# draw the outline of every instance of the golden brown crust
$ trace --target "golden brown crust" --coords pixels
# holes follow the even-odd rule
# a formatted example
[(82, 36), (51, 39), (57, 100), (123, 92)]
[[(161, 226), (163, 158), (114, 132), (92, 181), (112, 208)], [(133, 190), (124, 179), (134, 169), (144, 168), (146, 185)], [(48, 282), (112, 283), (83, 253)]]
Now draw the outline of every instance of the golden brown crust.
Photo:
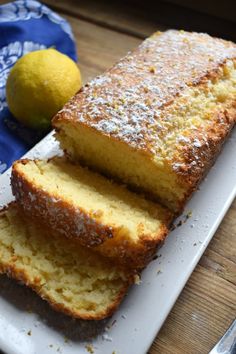
[[(161, 225), (159, 232), (157, 240), (150, 236), (146, 235), (140, 238), (139, 242), (135, 244), (129, 244), (125, 239), (123, 243), (121, 239), (118, 243), (117, 240), (111, 239), (95, 248), (96, 251), (107, 257), (116, 257), (117, 262), (127, 267), (132, 268), (138, 270), (142, 270), (153, 258), (157, 251), (163, 244), (167, 236), (169, 231), (166, 225)], [(167, 224), (168, 226), (170, 223), (170, 219)], [(112, 249), (112, 255), (110, 254)]]
[[(199, 184), (215, 162), (228, 136), (231, 132), (235, 125), (236, 119), (236, 100), (219, 110), (214, 112), (211, 117), (213, 123), (204, 130), (200, 128), (191, 139), (190, 144), (181, 148), (182, 149), (181, 154), (183, 155), (184, 159), (182, 163), (178, 163), (175, 170), (178, 175), (179, 181), (182, 185), (184, 183), (188, 185), (184, 198), (180, 201), (178, 211), (182, 211), (188, 199), (197, 188)], [(199, 141), (199, 146), (194, 145), (193, 141)], [(175, 161), (177, 161), (177, 156)]]
[(68, 238), (79, 238), (81, 244), (87, 246), (92, 247), (98, 245), (108, 239), (114, 237), (116, 230), (110, 226), (101, 224), (98, 217), (95, 219), (92, 213), (88, 213), (81, 207), (76, 208), (65, 200), (63, 198), (59, 199), (55, 196), (50, 195), (48, 192), (40, 188), (37, 188), (34, 184), (27, 181), (17, 168), (19, 164), (26, 164), (31, 160), (24, 159), (15, 162), (12, 167), (12, 171), (11, 182), (13, 195), (15, 196), (17, 201), (21, 204), (26, 213), (31, 217), (38, 217), (53, 229), (57, 229)]
[[(129, 287), (134, 281), (134, 275), (129, 270), (127, 273), (127, 280), (125, 281), (123, 286), (112, 303), (105, 310), (95, 314), (90, 314), (74, 310), (68, 306), (68, 307), (60, 303), (55, 302), (53, 298), (49, 296), (40, 282), (39, 283), (36, 277), (32, 280), (24, 269), (16, 266), (15, 261), (18, 256), (14, 256), (11, 261), (7, 264), (3, 264), (0, 259), (0, 273), (5, 274), (9, 277), (14, 279), (23, 283), (28, 287), (35, 291), (42, 299), (47, 301), (53, 309), (64, 313), (75, 318), (87, 320), (101, 320), (108, 317), (112, 315), (120, 304), (122, 300), (126, 294)], [(15, 203), (10, 203), (9, 205), (0, 210), (0, 217), (5, 212), (6, 212), (9, 206), (18, 207)], [(22, 214), (22, 219), (26, 216)], [(19, 209), (20, 214), (22, 209)]]
[(173, 215), (167, 209), (163, 219), (160, 228), (154, 235), (142, 234), (142, 230), (140, 230), (140, 236), (138, 242), (128, 242), (125, 236), (120, 235), (119, 230), (106, 225), (102, 224), (95, 220), (93, 214), (88, 214), (80, 208), (75, 207), (62, 198), (60, 200), (46, 191), (29, 182), (17, 168), (19, 164), (25, 164), (31, 160), (24, 159), (17, 161), (13, 164), (11, 180), (12, 190), (17, 202), (21, 207), (29, 218), (43, 223), (60, 234), (76, 241), (80, 244), (87, 247), (91, 247), (103, 255), (113, 258), (115, 262), (119, 263), (134, 269), (141, 269), (145, 267), (154, 255), (157, 249), (163, 242), (168, 232), (168, 227), (173, 219)]

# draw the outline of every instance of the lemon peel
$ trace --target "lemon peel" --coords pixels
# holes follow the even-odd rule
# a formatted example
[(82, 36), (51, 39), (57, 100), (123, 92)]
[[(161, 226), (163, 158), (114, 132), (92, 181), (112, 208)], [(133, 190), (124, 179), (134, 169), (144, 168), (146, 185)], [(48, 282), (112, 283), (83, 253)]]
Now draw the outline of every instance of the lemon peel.
[(76, 92), (80, 89), (82, 85), (80, 71), (75, 62), (65, 55), (52, 48), (48, 49), (31, 52), (19, 59), (10, 72), (6, 86), (6, 96), (9, 109), (14, 116), (18, 120), (28, 127), (41, 130), (47, 130), (50, 126), (51, 119)]

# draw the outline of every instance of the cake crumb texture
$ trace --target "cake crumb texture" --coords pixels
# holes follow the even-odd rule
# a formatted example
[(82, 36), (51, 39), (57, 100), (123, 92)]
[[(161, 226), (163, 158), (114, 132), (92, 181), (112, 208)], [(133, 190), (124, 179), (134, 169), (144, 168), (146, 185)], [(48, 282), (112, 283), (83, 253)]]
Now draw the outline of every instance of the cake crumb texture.
[(115, 310), (121, 301), (128, 288), (129, 284), (133, 281), (133, 276), (129, 271), (125, 271), (114, 265), (107, 259), (70, 241), (65, 238), (57, 236), (47, 229), (30, 221), (22, 215), (15, 204), (10, 204), (8, 208), (0, 212), (0, 272), (5, 273), (35, 290), (43, 299), (47, 300), (54, 309), (61, 311), (76, 318), (91, 320), (97, 320), (110, 316)]

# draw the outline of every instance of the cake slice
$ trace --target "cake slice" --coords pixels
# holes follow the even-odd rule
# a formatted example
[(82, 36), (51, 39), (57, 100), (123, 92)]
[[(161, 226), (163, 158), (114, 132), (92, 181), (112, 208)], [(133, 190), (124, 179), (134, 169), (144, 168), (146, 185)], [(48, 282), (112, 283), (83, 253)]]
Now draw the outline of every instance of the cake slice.
[(182, 210), (186, 202), (216, 158), (236, 119), (236, 44), (212, 37), (206, 34), (171, 30), (163, 33), (158, 32), (143, 42), (135, 51), (130, 53), (102, 75), (91, 81), (77, 93), (54, 118), (53, 123), (56, 130), (56, 137), (60, 142), (61, 146), (72, 159), (79, 161), (109, 176), (115, 177), (137, 189), (143, 191), (177, 213)]
[(168, 231), (168, 226), (172, 218), (172, 214), (164, 208), (132, 192), (128, 191), (126, 187), (118, 184), (86, 168), (71, 163), (62, 158), (54, 158), (48, 161), (44, 160), (20, 160), (14, 163), (12, 171), (12, 189), (17, 201), (28, 216), (36, 218), (61, 234), (74, 239), (84, 246), (91, 247), (103, 254), (135, 268), (142, 268), (147, 264), (155, 253), (157, 248), (164, 240)]
[(5, 273), (9, 276), (23, 283), (34, 290), (56, 310), (63, 312), (74, 317), (89, 320), (99, 320), (111, 315), (119, 305), (129, 286), (134, 280), (134, 276), (128, 271), (126, 271), (114, 265), (107, 259), (92, 251), (78, 245), (64, 237), (57, 237), (44, 227), (31, 221), (20, 213), (15, 205), (11, 204), (8, 209), (0, 211), (0, 273)]

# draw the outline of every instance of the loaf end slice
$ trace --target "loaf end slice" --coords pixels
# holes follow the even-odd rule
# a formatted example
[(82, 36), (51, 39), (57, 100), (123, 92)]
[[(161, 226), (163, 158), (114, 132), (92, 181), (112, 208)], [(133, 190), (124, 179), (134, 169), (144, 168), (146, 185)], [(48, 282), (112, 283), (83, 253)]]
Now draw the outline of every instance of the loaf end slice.
[(149, 196), (159, 201), (177, 214), (181, 212), (187, 200), (192, 194), (218, 155), (224, 142), (235, 123), (236, 117), (236, 45), (231, 42), (211, 37), (207, 34), (170, 30), (162, 33), (158, 32), (147, 39), (135, 50), (123, 58), (110, 69), (84, 86), (80, 92), (76, 94), (54, 118), (53, 123), (56, 130), (56, 137), (70, 158), (81, 162), (105, 174), (110, 175), (139, 190), (145, 191)]
[(17, 208), (15, 204), (10, 204), (8, 208), (0, 212), (0, 272), (5, 273), (10, 277), (22, 282), (26, 285), (34, 290), (55, 309), (73, 317), (89, 320), (99, 320), (110, 316), (117, 308), (127, 291), (128, 287), (134, 280), (134, 276), (118, 267), (113, 265), (109, 260), (68, 240), (62, 237), (56, 237), (44, 227), (32, 222), (24, 216)]
[(14, 163), (12, 171), (12, 189), (17, 201), (29, 217), (35, 218), (48, 225), (59, 233), (75, 240), (86, 247), (90, 247), (104, 255), (112, 258), (116, 261), (134, 268), (142, 268), (150, 261), (156, 250), (163, 242), (168, 232), (168, 228), (173, 216), (169, 211), (155, 203), (149, 201), (137, 194), (129, 191), (126, 187), (107, 179), (103, 176), (88, 169), (71, 163), (62, 158), (54, 158), (48, 161), (42, 160), (20, 160)]

